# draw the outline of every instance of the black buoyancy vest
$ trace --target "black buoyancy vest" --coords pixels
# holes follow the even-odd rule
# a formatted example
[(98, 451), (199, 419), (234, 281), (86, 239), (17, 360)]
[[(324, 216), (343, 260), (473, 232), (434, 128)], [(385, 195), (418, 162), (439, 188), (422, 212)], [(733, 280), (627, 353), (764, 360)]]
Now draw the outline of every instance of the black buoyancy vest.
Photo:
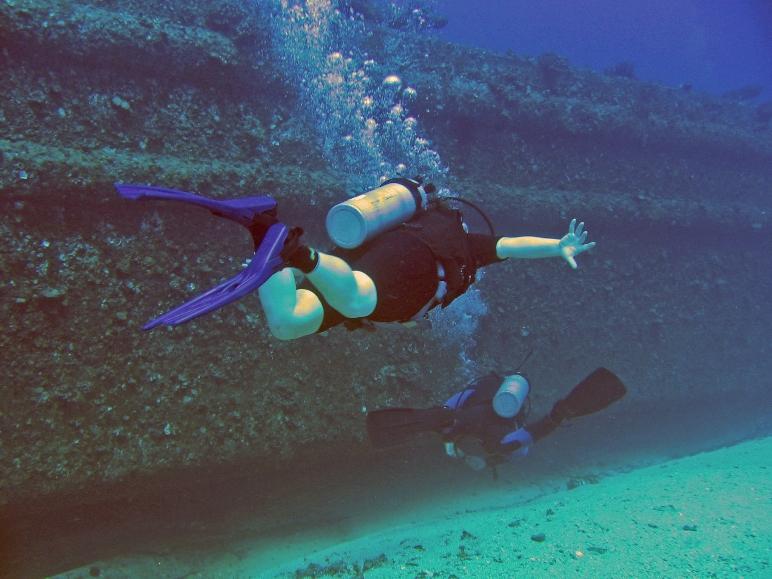
[(402, 225), (403, 229), (415, 236), (427, 246), (444, 269), (447, 290), (441, 306), (445, 307), (462, 294), (474, 283), (477, 267), (463, 225), (461, 212), (447, 207), (441, 204), (435, 204), (425, 211), (420, 212), (408, 222)]

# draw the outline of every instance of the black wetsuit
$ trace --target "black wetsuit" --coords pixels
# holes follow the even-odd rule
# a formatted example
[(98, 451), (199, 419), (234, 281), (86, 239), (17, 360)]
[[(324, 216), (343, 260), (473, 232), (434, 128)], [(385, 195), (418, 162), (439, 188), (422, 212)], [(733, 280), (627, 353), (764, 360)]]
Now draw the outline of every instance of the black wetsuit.
[[(460, 212), (440, 207), (431, 209), (396, 229), (383, 233), (355, 250), (334, 249), (331, 253), (345, 260), (353, 270), (363, 272), (373, 280), (377, 293), (376, 309), (364, 319), (376, 322), (404, 322), (413, 319), (435, 296), (438, 286), (438, 262), (443, 267), (448, 290), (440, 305), (445, 307), (468, 288), (474, 281), (477, 268), (500, 261), (496, 254), (496, 245), (498, 238), (488, 235), (466, 233), (463, 229)], [(319, 332), (349, 320), (326, 302), (319, 292), (315, 292), (323, 303), (325, 315)], [(302, 286), (313, 291), (313, 286), (307, 283)]]

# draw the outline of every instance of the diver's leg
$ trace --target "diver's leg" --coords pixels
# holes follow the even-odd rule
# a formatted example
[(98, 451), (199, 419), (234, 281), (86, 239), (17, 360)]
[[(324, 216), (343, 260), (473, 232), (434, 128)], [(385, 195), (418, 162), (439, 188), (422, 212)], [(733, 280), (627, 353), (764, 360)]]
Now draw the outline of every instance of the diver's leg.
[(377, 292), (373, 280), (367, 275), (360, 271), (353, 271), (343, 259), (316, 251), (318, 258), (316, 265), (306, 276), (321, 293), (330, 306), (348, 318), (359, 318), (368, 316), (374, 311), (377, 301)]
[(304, 289), (297, 289), (293, 272), (290, 268), (284, 268), (269, 278), (258, 290), (259, 297), (271, 332), (276, 338), (283, 340), (290, 340), (314, 333), (318, 330), (322, 323), (324, 315), (323, 307), (318, 297), (311, 291)]

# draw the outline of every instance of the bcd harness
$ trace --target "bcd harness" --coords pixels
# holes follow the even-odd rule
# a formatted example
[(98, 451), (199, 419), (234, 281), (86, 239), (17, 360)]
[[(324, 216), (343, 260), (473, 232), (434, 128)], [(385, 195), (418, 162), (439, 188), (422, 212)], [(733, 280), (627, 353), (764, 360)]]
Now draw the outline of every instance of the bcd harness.
[(429, 248), (438, 263), (438, 291), (429, 303), (419, 313), (421, 317), (433, 307), (440, 304), (445, 307), (462, 294), (474, 283), (477, 268), (467, 240), (467, 234), (463, 226), (461, 212), (437, 202), (433, 206), (417, 215), (411, 220), (401, 226), (402, 230), (414, 236)]

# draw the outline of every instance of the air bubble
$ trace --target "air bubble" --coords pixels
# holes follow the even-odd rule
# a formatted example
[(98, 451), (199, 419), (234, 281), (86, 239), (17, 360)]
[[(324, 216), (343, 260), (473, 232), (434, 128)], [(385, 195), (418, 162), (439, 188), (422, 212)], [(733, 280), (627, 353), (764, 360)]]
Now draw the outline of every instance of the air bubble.
[(435, 179), (446, 173), (437, 153), (429, 148), (430, 142), (425, 139), (417, 139), (418, 123), (409, 113), (409, 103), (416, 101), (416, 90), (396, 74), (374, 76), (379, 64), (361, 51), (371, 33), (361, 19), (336, 12), (332, 0), (310, 0), (303, 2), (276, 1), (275, 18), (271, 19), (274, 49), (288, 80), (298, 88), (300, 106), (310, 117), (319, 134), (325, 156), (336, 169), (349, 176), (348, 189), (361, 192), (377, 185), (379, 176), (394, 174), (394, 168), (400, 167), (396, 174), (422, 174), (428, 179)]
[(401, 78), (396, 75), (387, 75), (383, 80), (383, 85), (390, 87), (398, 88), (401, 86), (402, 82)]

